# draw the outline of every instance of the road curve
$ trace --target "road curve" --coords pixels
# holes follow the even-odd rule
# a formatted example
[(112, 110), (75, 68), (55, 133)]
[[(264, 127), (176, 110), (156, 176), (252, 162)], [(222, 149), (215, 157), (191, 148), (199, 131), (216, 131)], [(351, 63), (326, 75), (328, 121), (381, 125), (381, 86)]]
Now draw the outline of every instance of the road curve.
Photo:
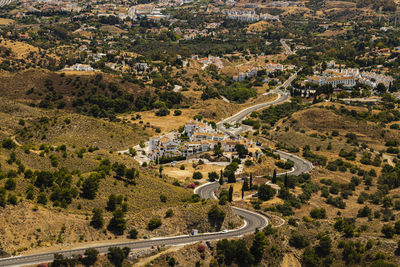
[[(142, 249), (166, 245), (166, 246), (187, 244), (202, 241), (208, 241), (219, 240), (225, 238), (237, 237), (254, 232), (257, 229), (261, 229), (268, 225), (268, 220), (263, 216), (257, 213), (236, 207), (232, 207), (237, 215), (243, 218), (245, 222), (244, 226), (238, 229), (232, 230), (225, 232), (206, 233), (197, 235), (186, 235), (171, 237), (165, 237), (129, 242), (111, 244), (94, 246), (88, 246), (84, 248), (50, 252), (32, 255), (20, 256), (0, 259), (0, 266), (8, 267), (23, 266), (37, 264), (45, 262), (52, 262), (54, 258), (54, 254), (57, 253), (61, 254), (67, 257), (74, 255), (83, 255), (86, 249), (90, 247), (97, 249), (102, 254), (107, 253), (110, 247), (128, 247), (132, 249)], [(198, 193), (202, 198), (209, 199), (215, 199), (216, 197), (214, 193), (219, 187), (219, 183), (208, 183), (195, 189), (195, 193)]]
[(294, 175), (299, 175), (303, 173), (307, 173), (311, 171), (313, 168), (313, 164), (308, 161), (297, 156), (283, 151), (276, 151), (275, 154), (279, 155), (281, 159), (288, 160), (288, 159), (294, 162), (294, 166), (292, 170), (284, 173), (278, 174), (279, 175), (289, 174)]
[(253, 112), (262, 109), (266, 108), (272, 105), (283, 103), (283, 102), (288, 101), (289, 97), (288, 93), (280, 92), (278, 92), (278, 98), (272, 101), (258, 104), (244, 109), (233, 115), (217, 123), (217, 127), (220, 129), (223, 125), (224, 123), (233, 124), (241, 122), (244, 119)]
[[(147, 240), (143, 240), (132, 242), (120, 243), (97, 246), (92, 246), (102, 254), (107, 253), (110, 247), (128, 247), (132, 249), (142, 249), (166, 245), (167, 246), (180, 245), (203, 241), (211, 241), (226, 238), (238, 237), (250, 233), (254, 232), (256, 228), (260, 229), (266, 226), (268, 222), (266, 218), (256, 213), (234, 207), (233, 208), (238, 215), (244, 218), (245, 222), (244, 226), (235, 230), (230, 230), (226, 232), (207, 233), (191, 236), (193, 235), (186, 235), (173, 237), (159, 238)], [(22, 256), (0, 259), (0, 266), (10, 267), (30, 265), (46, 262), (52, 262), (54, 258), (54, 253), (58, 253), (68, 257), (72, 255), (83, 255), (87, 248), (80, 249), (76, 249), (45, 253), (26, 256)]]

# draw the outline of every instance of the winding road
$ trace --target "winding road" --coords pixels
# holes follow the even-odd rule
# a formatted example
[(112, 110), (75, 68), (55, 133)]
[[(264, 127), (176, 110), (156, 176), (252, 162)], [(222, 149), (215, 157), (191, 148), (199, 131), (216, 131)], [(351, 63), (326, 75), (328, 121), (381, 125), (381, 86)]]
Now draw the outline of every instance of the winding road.
[[(260, 214), (236, 207), (232, 207), (237, 215), (244, 219), (244, 226), (238, 229), (212, 233), (207, 233), (196, 235), (185, 235), (173, 237), (165, 237), (146, 240), (93, 246), (87, 246), (83, 248), (59, 251), (23, 256), (19, 256), (0, 259), (0, 266), (10, 267), (31, 265), (46, 262), (52, 262), (54, 258), (54, 254), (57, 253), (64, 255), (66, 257), (70, 257), (73, 255), (83, 255), (86, 249), (90, 247), (97, 249), (101, 255), (107, 253), (110, 247), (128, 247), (132, 249), (142, 249), (160, 246), (170, 246), (187, 244), (202, 241), (211, 241), (226, 238), (238, 237), (247, 234), (252, 233), (257, 229), (261, 229), (268, 225), (268, 220)], [(216, 197), (214, 193), (219, 187), (219, 183), (208, 183), (195, 189), (195, 193), (198, 193), (202, 198), (209, 199), (215, 199)]]
[(278, 104), (285, 102), (289, 100), (289, 95), (287, 92), (279, 91), (271, 91), (273, 92), (277, 92), (278, 94), (278, 98), (272, 101), (254, 105), (250, 107), (244, 109), (240, 111), (232, 116), (225, 119), (217, 123), (217, 127), (220, 131), (224, 129), (224, 124), (227, 123), (232, 125), (238, 123), (239, 123), (243, 120), (253, 112), (262, 109), (266, 108), (273, 105)]
[[(245, 223), (243, 227), (235, 230), (230, 230), (225, 232), (207, 233), (196, 235), (187, 235), (172, 237), (157, 238), (153, 239), (130, 242), (111, 244), (96, 246), (91, 246), (99, 251), (100, 255), (107, 253), (110, 247), (128, 247), (132, 249), (142, 249), (160, 246), (169, 246), (180, 245), (203, 241), (210, 241), (241, 236), (250, 233), (254, 232), (256, 228), (260, 229), (266, 226), (268, 223), (267, 219), (263, 216), (253, 212), (234, 207), (235, 212), (240, 216), (244, 218)], [(23, 266), (37, 264), (45, 262), (52, 262), (54, 258), (54, 254), (57, 253), (61, 254), (67, 257), (74, 255), (83, 255), (88, 246), (84, 248), (51, 252), (25, 256), (19, 256), (8, 258), (0, 259), (0, 266)]]
[(295, 175), (299, 175), (303, 173), (307, 173), (311, 171), (313, 167), (312, 163), (297, 156), (286, 152), (280, 151), (274, 151), (276, 152), (274, 153), (279, 155), (281, 159), (288, 160), (288, 159), (294, 162), (294, 166), (292, 170), (288, 172), (277, 174), (280, 175), (288, 174)]
[[(207, 241), (218, 240), (226, 238), (238, 237), (247, 234), (252, 233), (257, 229), (262, 229), (268, 225), (268, 221), (266, 217), (258, 213), (235, 207), (232, 207), (236, 214), (244, 219), (244, 226), (238, 229), (212, 233), (207, 233), (196, 235), (186, 235), (171, 237), (161, 237), (152, 239), (129, 242), (118, 243), (99, 245), (87, 245), (82, 248), (48, 252), (39, 254), (28, 255), (24, 255), (0, 259), (0, 266), (9, 267), (32, 265), (47, 262), (52, 262), (54, 258), (54, 254), (58, 253), (68, 257), (75, 255), (83, 255), (86, 249), (90, 247), (96, 249), (102, 254), (107, 253), (110, 247), (128, 247), (132, 249), (142, 249), (160, 246), (170, 246), (187, 244), (202, 241)], [(281, 103), (289, 100), (289, 94), (279, 91), (277, 99), (273, 101), (256, 105), (245, 109), (230, 117), (218, 123), (218, 127), (223, 127), (224, 122), (233, 123), (240, 122), (252, 112), (272, 105)], [(282, 159), (291, 159), (294, 163), (294, 168), (289, 173), (297, 175), (305, 172), (309, 172), (312, 168), (312, 164), (294, 155), (281, 151), (274, 152), (279, 154)], [(220, 185), (216, 182), (211, 183), (207, 183), (195, 189), (194, 192), (204, 199), (216, 199), (215, 193)]]

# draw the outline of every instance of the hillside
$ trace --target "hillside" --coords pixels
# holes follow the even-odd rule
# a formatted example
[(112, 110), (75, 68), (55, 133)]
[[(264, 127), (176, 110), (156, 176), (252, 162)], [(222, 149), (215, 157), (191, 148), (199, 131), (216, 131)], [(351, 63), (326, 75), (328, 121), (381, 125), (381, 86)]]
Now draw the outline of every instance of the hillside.
[[(8, 100), (2, 99), (0, 107), (0, 138), (2, 145), (0, 152), (0, 186), (7, 189), (0, 191), (1, 217), (0, 246), (8, 253), (13, 254), (25, 251), (29, 252), (51, 248), (63, 248), (68, 243), (70, 247), (81, 245), (87, 242), (102, 242), (107, 240), (126, 239), (126, 235), (105, 229), (113, 215), (112, 211), (107, 211), (110, 193), (122, 198), (116, 207), (125, 210), (126, 232), (135, 227), (139, 232), (138, 238), (189, 233), (194, 228), (204, 231), (212, 231), (212, 226), (204, 219), (212, 202), (199, 203), (191, 200), (192, 190), (184, 188), (186, 185), (171, 185), (175, 180), (166, 176), (160, 177), (154, 167), (141, 167), (128, 155), (120, 155), (115, 151), (128, 148), (146, 139), (149, 134), (142, 127), (108, 121), (60, 111), (39, 109)], [(94, 207), (103, 210), (104, 218), (104, 226), (97, 230), (89, 225)], [(223, 227), (230, 227), (240, 225), (240, 220), (226, 207), (227, 218)], [(162, 226), (153, 231), (145, 230), (150, 218), (162, 218)], [(88, 197), (84, 187), (92, 181), (94, 196)], [(164, 219), (166, 212), (169, 208), (173, 210), (173, 217)], [(128, 173), (134, 171), (134, 178), (128, 178)], [(119, 174), (122, 166), (124, 174)]]

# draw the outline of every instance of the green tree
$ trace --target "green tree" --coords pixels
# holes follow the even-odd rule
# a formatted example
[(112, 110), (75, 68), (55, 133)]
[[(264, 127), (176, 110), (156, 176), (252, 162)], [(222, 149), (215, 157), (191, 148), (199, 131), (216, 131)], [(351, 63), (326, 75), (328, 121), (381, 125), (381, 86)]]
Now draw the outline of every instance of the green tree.
[(273, 172), (272, 183), (276, 184), (277, 182), (277, 173), (275, 168)]
[(97, 191), (99, 187), (99, 180), (98, 178), (94, 173), (84, 180), (84, 181), (82, 185), (82, 194), (84, 198), (90, 199), (94, 199), (96, 196)]
[(124, 213), (121, 209), (118, 209), (113, 212), (113, 216), (109, 223), (108, 228), (108, 229), (118, 235), (122, 235), (124, 231), (126, 228), (126, 221), (124, 217), (125, 214)]
[(254, 238), (253, 243), (250, 249), (251, 254), (255, 257), (254, 258), (255, 263), (260, 263), (263, 257), (264, 251), (267, 244), (267, 242), (265, 236), (263, 232), (258, 231), (255, 235)]
[(222, 171), (221, 169), (221, 174), (219, 178), (219, 184), (222, 185), (223, 185), (224, 181), (223, 178)]
[(309, 245), (309, 241), (305, 236), (298, 233), (293, 233), (290, 238), (289, 241), (289, 245), (294, 247), (298, 249), (304, 248), (308, 246)]
[(248, 152), (248, 150), (245, 145), (241, 144), (236, 144), (235, 146), (235, 150), (238, 154), (240, 159), (241, 158), (245, 158), (247, 156)]
[(222, 146), (220, 142), (218, 142), (217, 145), (215, 145), (213, 149), (214, 155), (219, 157), (223, 155), (223, 153)]
[(232, 202), (233, 196), (233, 187), (231, 186), (229, 187), (228, 200), (230, 202)]
[(6, 203), (6, 190), (4, 188), (0, 188), (0, 207), (5, 207)]
[(276, 191), (270, 186), (266, 184), (262, 184), (264, 185), (260, 185), (258, 189), (258, 198), (264, 201), (266, 201), (270, 199), (275, 195)]
[(110, 261), (116, 266), (114, 267), (122, 267), (122, 264), (125, 258), (126, 258), (124, 250), (118, 247), (110, 247), (107, 256)]
[(167, 197), (163, 194), (161, 194), (160, 197), (160, 201), (164, 203), (166, 203), (167, 199)]
[(106, 208), (109, 211), (115, 211), (117, 204), (117, 199), (116, 195), (112, 194), (109, 197)]
[(326, 210), (323, 208), (315, 208), (310, 211), (310, 216), (315, 219), (322, 219), (326, 218)]
[(2, 142), (2, 147), (8, 149), (14, 149), (16, 146), (15, 142), (10, 138), (5, 138), (7, 139), (3, 139)]
[(159, 177), (162, 178), (162, 176), (163, 166), (159, 166)]
[(321, 237), (318, 244), (315, 249), (317, 253), (320, 257), (325, 257), (330, 254), (332, 246), (332, 242), (330, 237), (329, 235), (325, 235)]
[(208, 213), (208, 218), (211, 224), (212, 225), (216, 227), (218, 229), (220, 229), (225, 218), (226, 214), (223, 210), (216, 205), (213, 205), (210, 209)]
[(104, 226), (103, 211), (101, 208), (94, 208), (92, 212), (93, 212), (92, 218), (90, 224), (93, 227), (97, 229), (99, 229), (103, 227)]
[(172, 209), (169, 209), (166, 211), (165, 218), (169, 218), (173, 216), (173, 214), (174, 214)]
[(97, 260), (99, 253), (99, 251), (97, 249), (93, 248), (89, 248), (85, 250), (84, 254), (85, 258), (81, 261), (83, 262), (85, 266), (90, 266), (94, 265)]
[(396, 234), (400, 234), (400, 219), (398, 222), (397, 220), (394, 226), (394, 230)]
[(244, 178), (242, 190), (243, 188), (243, 191), (248, 191), (250, 189), (249, 186), (249, 182), (247, 178)]
[(214, 172), (209, 172), (208, 175), (209, 181), (213, 182), (217, 180), (219, 178), (217, 172), (213, 171)]

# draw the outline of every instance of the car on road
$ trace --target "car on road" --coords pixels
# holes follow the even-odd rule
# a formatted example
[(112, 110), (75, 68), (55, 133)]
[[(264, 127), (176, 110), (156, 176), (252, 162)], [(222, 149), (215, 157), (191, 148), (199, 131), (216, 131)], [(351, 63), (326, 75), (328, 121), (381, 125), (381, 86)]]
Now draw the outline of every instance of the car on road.
[(224, 229), (226, 230), (222, 230), (221, 233), (228, 233), (228, 230)]

